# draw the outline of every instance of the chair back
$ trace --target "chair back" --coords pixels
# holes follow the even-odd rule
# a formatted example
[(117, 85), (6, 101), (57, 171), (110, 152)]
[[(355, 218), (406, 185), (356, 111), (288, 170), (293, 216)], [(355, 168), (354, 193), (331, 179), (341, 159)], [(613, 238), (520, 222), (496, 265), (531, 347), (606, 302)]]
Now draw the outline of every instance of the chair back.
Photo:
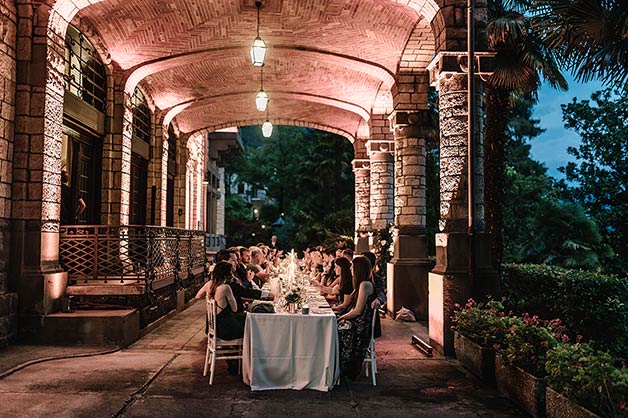
[(379, 300), (375, 299), (375, 305), (373, 309), (372, 321), (371, 328), (371, 342), (373, 342), (375, 337), (375, 331), (376, 321), (378, 313), (378, 311), (381, 305), (380, 304)]
[(215, 348), (216, 344), (216, 318), (217, 314), (216, 303), (214, 299), (210, 299), (212, 300), (207, 300), (206, 304), (207, 308), (208, 326), (208, 335), (209, 343), (212, 348)]

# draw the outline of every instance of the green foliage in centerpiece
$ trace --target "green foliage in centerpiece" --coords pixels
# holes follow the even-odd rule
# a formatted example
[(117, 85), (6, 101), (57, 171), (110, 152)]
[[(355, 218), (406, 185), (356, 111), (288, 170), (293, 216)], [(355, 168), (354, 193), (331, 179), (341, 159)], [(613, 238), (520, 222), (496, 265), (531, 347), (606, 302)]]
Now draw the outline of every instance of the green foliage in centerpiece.
[(285, 295), (285, 299), (287, 303), (297, 303), (301, 302), (302, 298), (302, 297), (299, 292), (299, 289), (294, 289)]

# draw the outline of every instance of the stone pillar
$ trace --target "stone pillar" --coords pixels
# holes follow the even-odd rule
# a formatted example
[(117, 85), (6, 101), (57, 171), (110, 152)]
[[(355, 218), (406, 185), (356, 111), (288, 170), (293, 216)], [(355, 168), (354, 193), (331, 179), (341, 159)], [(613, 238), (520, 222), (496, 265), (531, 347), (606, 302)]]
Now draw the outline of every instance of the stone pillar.
[(109, 123), (109, 133), (105, 137), (102, 153), (101, 213), (101, 223), (107, 225), (129, 225), (130, 204), (131, 163), (132, 145), (132, 126), (133, 118), (131, 98), (131, 94), (124, 91), (124, 85), (120, 83), (123, 77), (121, 71), (115, 71), (114, 76), (113, 111)]
[(188, 154), (187, 142), (189, 138), (189, 134), (184, 134), (177, 139), (178, 143), (176, 150), (177, 154), (176, 159), (177, 167), (178, 167), (174, 181), (174, 227), (181, 228), (186, 228), (187, 200), (186, 202), (187, 196), (186, 192), (187, 188), (187, 176)]
[(225, 199), (226, 195), (225, 184), (225, 167), (218, 167), (219, 187), (219, 195), (217, 199), (216, 218), (216, 223), (215, 228), (216, 234), (221, 235), (225, 235)]
[(365, 159), (355, 159), (352, 163), (355, 181), (355, 252), (358, 254), (370, 250), (369, 241), (369, 234), (371, 226), (370, 215), (370, 190), (371, 186), (370, 179), (370, 167), (369, 160)]
[(398, 232), (394, 245), (394, 255), (388, 268), (388, 311), (395, 312), (403, 306), (413, 310), (418, 320), (428, 320), (428, 273), (433, 264), (428, 258), (426, 230), (426, 195), (425, 140), (427, 132), (431, 125), (431, 117), (427, 110), (411, 112), (393, 112), (391, 120), (395, 135), (395, 222)]
[[(10, 256), (10, 248), (11, 236), (10, 232), (11, 212), (11, 186), (13, 179), (13, 175), (14, 117), (16, 110), (16, 41), (17, 19), (15, 2), (5, 1), (0, 4), (2, 13), (1, 20), (2, 33), (0, 39), (0, 66), (3, 70), (0, 74), (0, 83), (3, 87), (0, 91), (0, 99), (2, 111), (0, 118), (0, 349), (16, 336), (17, 330), (17, 305), (18, 299), (14, 289), (10, 289), (8, 271)], [(20, 113), (28, 113), (28, 102), (20, 102)]]
[[(483, 196), (481, 135), (475, 136), (475, 171), (474, 175), (476, 186), (474, 197), (475, 218), (472, 251), (469, 251), (470, 236), (468, 232), (467, 149), (468, 138), (467, 101), (467, 76), (463, 69), (461, 53), (440, 53), (430, 65), (431, 78), (436, 84), (439, 95), (440, 137), (440, 211), (439, 232), (436, 236), (436, 265), (429, 276), (429, 331), (432, 344), (449, 356), (453, 354), (453, 336), (450, 319), (455, 303), (464, 304), (470, 296), (481, 297), (496, 290), (495, 281), (496, 276), (490, 268), (488, 237), (483, 232)], [(481, 121), (481, 96), (475, 99), (477, 122)], [(470, 254), (473, 254), (474, 275), (469, 274)], [(482, 130), (482, 124), (476, 123), (478, 130)]]
[(394, 162), (391, 151), (377, 151), (370, 153), (370, 179), (371, 183), (370, 192), (370, 217), (372, 230), (376, 231), (385, 227), (394, 221), (394, 178), (393, 174)]
[[(20, 324), (21, 330), (34, 330), (39, 329), (43, 315), (54, 311), (58, 300), (63, 295), (67, 282), (67, 274), (59, 267), (59, 233), (61, 186), (61, 151), (64, 90), (63, 80), (64, 68), (64, 37), (67, 24), (65, 19), (45, 4), (34, 8), (32, 4), (21, 4), (18, 8), (17, 60), (15, 130), (13, 161), (10, 288), (18, 293)], [(12, 115), (11, 106), (3, 104), (3, 114)], [(8, 21), (3, 28), (10, 30), (12, 25)], [(6, 125), (5, 132), (10, 131), (11, 125)], [(48, 21), (55, 21), (55, 25), (48, 26)], [(12, 85), (5, 81), (5, 88)]]

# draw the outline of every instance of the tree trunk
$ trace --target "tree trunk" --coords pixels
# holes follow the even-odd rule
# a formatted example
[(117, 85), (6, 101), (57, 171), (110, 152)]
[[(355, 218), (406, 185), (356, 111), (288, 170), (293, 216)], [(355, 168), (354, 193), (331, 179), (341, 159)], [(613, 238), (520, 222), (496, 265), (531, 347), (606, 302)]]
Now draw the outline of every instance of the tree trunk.
[(505, 133), (508, 121), (509, 97), (509, 91), (485, 83), (485, 107), (486, 115), (484, 145), (484, 161), (485, 185), (484, 196), (486, 232), (491, 235), (491, 251), (493, 264), (501, 278), (501, 265), (503, 257), (503, 218), (504, 184), (505, 171), (504, 166), (504, 150), (506, 138)]

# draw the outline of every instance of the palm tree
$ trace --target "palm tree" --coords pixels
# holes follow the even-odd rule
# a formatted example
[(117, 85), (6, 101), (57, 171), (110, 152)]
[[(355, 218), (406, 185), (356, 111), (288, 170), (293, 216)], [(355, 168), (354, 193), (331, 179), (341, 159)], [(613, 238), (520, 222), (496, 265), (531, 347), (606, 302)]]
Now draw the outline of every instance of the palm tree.
[(504, 186), (504, 150), (506, 138), (506, 130), (510, 114), (504, 109), (510, 109), (513, 96), (528, 96), (536, 98), (536, 92), (542, 79), (548, 81), (554, 88), (567, 89), (567, 84), (559, 68), (556, 53), (544, 43), (524, 13), (527, 5), (523, 1), (493, 0), (488, 2), (489, 22), (487, 26), (487, 34), (490, 49), (496, 53), (494, 74), (485, 82), (485, 108), (486, 116), (484, 146), (485, 198), (485, 212), (486, 230), (491, 236), (491, 250), (496, 268), (500, 273), (503, 254), (503, 208)]
[(628, 83), (628, 1), (622, 0), (532, 0), (533, 23), (544, 42), (549, 46), (559, 51), (578, 80), (585, 82), (597, 78), (610, 85), (622, 88)]

